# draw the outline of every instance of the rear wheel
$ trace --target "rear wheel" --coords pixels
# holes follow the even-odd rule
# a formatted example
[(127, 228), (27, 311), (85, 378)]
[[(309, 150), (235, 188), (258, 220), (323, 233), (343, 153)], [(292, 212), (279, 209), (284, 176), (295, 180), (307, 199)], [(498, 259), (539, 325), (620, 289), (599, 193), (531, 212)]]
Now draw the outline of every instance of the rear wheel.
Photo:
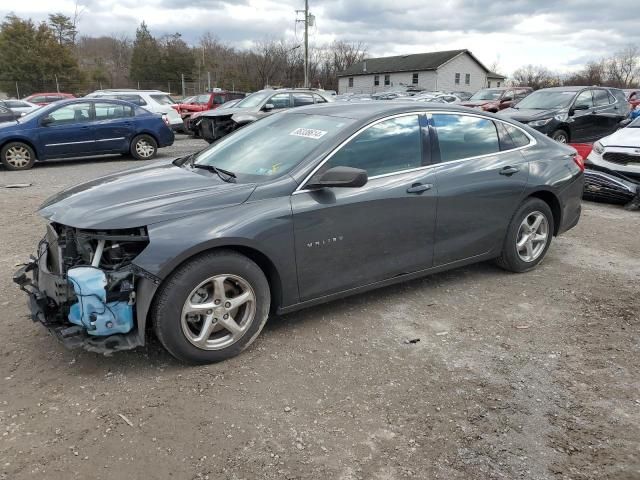
[(505, 239), (501, 255), (497, 260), (497, 264), (504, 269), (517, 273), (529, 271), (537, 266), (543, 259), (551, 243), (554, 227), (554, 221), (552, 213), (547, 203), (537, 198), (529, 198), (522, 205), (511, 220)]
[(551, 135), (552, 139), (557, 141), (560, 143), (569, 143), (569, 138), (568, 134), (565, 130), (561, 129), (559, 129), (554, 131)]
[(155, 332), (161, 343), (173, 356), (185, 362), (201, 364), (220, 361), (237, 355), (255, 340), (267, 321), (270, 305), (270, 292), (267, 280), (261, 269), (250, 259), (233, 251), (219, 251), (202, 255), (182, 266), (172, 274), (160, 290), (153, 311)]
[(0, 160), (7, 170), (24, 170), (32, 168), (33, 165), (36, 159), (33, 149), (27, 144), (20, 142), (10, 142), (4, 146), (0, 152)]
[(130, 152), (132, 156), (136, 159), (141, 160), (146, 160), (154, 158), (157, 152), (157, 143), (154, 138), (149, 135), (143, 134), (137, 136), (132, 140), (130, 148)]

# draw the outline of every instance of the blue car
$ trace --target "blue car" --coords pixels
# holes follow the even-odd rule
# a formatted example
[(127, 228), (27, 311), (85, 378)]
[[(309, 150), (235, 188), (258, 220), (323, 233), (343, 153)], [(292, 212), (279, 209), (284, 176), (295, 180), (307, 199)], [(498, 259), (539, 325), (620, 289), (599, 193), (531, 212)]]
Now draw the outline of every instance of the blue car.
[(125, 101), (106, 99), (90, 99), (84, 98), (56, 102), (28, 114), (13, 122), (0, 124), (0, 161), (8, 170), (23, 170), (31, 168), (35, 162), (52, 159), (93, 156), (111, 154), (131, 154), (135, 159), (145, 160), (153, 158), (159, 148), (173, 145), (174, 135), (161, 116)]

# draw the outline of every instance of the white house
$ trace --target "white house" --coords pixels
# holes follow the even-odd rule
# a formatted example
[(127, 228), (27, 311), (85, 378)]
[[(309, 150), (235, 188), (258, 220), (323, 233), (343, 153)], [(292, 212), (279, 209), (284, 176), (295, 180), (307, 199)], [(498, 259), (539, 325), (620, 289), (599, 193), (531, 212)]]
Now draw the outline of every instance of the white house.
[(494, 86), (499, 82), (504, 86), (505, 77), (490, 71), (467, 49), (446, 51), (376, 58), (370, 58), (355, 64), (338, 74), (338, 85), (339, 93), (373, 93), (391, 90), (398, 90), (411, 87), (432, 91), (463, 91), (474, 92), (489, 85)]

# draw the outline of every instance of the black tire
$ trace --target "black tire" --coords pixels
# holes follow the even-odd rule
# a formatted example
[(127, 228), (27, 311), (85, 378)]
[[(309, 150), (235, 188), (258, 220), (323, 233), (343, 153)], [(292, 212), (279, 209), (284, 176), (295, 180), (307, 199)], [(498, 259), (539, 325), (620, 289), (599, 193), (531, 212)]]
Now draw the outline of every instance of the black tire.
[(130, 153), (136, 160), (148, 160), (154, 158), (157, 153), (157, 141), (151, 136), (144, 133), (133, 138), (130, 147)]
[(35, 151), (28, 145), (21, 142), (10, 142), (2, 147), (0, 154), (0, 160), (6, 169), (15, 171), (31, 169), (36, 161)]
[(557, 129), (551, 134), (551, 138), (556, 141), (560, 143), (569, 143), (570, 140), (569, 135), (564, 129)]
[[(544, 258), (552, 241), (554, 229), (554, 220), (552, 212), (547, 203), (540, 199), (534, 197), (526, 199), (513, 216), (508, 228), (500, 257), (496, 258), (496, 263), (502, 268), (511, 272), (522, 273), (534, 269)], [(526, 261), (522, 258), (517, 246), (521, 227), (525, 219), (537, 213), (543, 214), (547, 223), (547, 242), (533, 261)]]
[[(248, 258), (233, 251), (221, 250), (200, 255), (176, 269), (160, 288), (151, 310), (154, 329), (157, 337), (168, 352), (181, 361), (194, 364), (203, 364), (221, 361), (239, 354), (255, 340), (265, 324), (269, 314), (271, 298), (268, 281), (259, 266)], [(182, 307), (194, 289), (214, 275), (233, 275), (241, 278), (249, 284), (255, 299), (255, 313), (251, 322), (247, 324), (246, 331), (231, 345), (215, 350), (208, 350), (195, 346), (184, 333), (182, 323)]]

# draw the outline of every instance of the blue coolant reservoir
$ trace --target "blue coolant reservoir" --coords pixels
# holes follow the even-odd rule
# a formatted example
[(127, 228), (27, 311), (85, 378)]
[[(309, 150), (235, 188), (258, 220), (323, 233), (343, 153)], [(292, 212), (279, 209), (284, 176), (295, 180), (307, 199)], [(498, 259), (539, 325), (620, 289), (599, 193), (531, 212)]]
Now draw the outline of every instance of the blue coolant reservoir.
[(122, 301), (106, 303), (106, 288), (107, 281), (105, 273), (100, 269), (92, 267), (77, 267), (69, 270), (67, 276), (75, 291), (78, 302), (72, 305), (68, 317), (70, 322), (85, 327), (90, 335), (105, 336), (120, 333), (128, 333), (133, 327), (133, 315), (132, 306)]

